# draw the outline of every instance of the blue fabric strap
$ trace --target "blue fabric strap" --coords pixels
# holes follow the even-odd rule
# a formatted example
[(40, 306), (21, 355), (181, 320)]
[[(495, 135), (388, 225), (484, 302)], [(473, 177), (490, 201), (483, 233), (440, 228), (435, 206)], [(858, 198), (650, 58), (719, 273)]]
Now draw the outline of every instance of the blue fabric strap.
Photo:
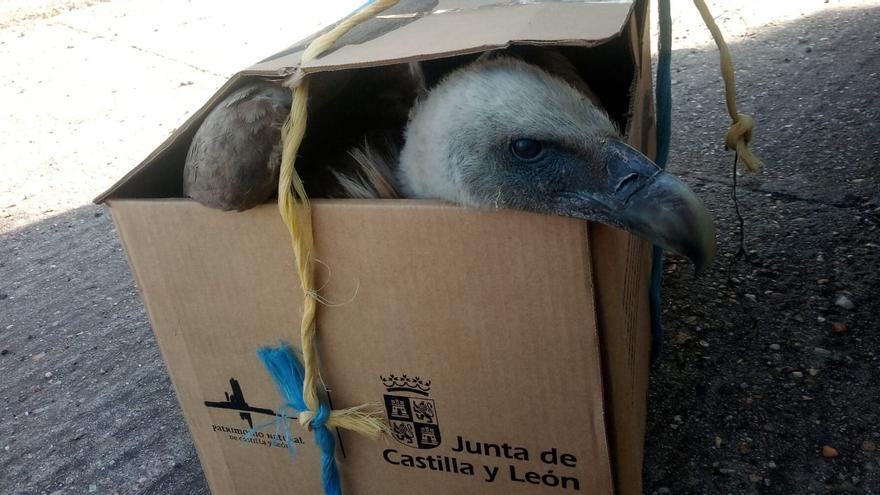
[[(659, 26), (659, 50), (656, 81), (656, 104), (657, 136), (656, 163), (661, 169), (665, 169), (668, 161), (671, 137), (671, 113), (672, 107), (671, 84), (671, 36), (672, 24), (669, 0), (658, 0)], [(663, 263), (663, 249), (654, 245), (653, 252), (649, 299), (650, 303), (652, 343), (651, 344), (651, 359), (653, 363), (660, 357), (663, 347), (664, 331), (662, 319), (661, 291)]]

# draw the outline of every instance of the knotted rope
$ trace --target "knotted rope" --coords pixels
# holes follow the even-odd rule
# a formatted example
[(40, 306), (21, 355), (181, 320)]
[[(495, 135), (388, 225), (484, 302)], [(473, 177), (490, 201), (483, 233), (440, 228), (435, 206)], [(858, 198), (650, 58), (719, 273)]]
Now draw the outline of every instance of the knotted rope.
[[(297, 410), (300, 424), (314, 432), (316, 442), (322, 450), (322, 482), (326, 495), (341, 495), (341, 490), (335, 456), (335, 440), (331, 428), (341, 428), (376, 437), (388, 430), (380, 415), (372, 413), (366, 405), (333, 411), (328, 404), (320, 376), (316, 339), (316, 314), (318, 298), (314, 275), (312, 218), (310, 204), (302, 181), (294, 167), (295, 159), (306, 130), (309, 78), (304, 76), (298, 79), (291, 78), (287, 85), (292, 88), (293, 100), (289, 118), (285, 122), (282, 132), (282, 158), (279, 177), (278, 202), (280, 214), (289, 231), (296, 262), (296, 268), (304, 295), (303, 311), (300, 329), (302, 364), (291, 347), (285, 344), (275, 348), (262, 348), (257, 352), (274, 380), (287, 406)], [(300, 64), (316, 59), (353, 27), (396, 4), (399, 0), (375, 0), (345, 19), (328, 32), (312, 41), (302, 54)]]
[[(732, 123), (725, 137), (726, 148), (735, 150), (738, 157), (748, 171), (757, 171), (762, 164), (748, 147), (755, 123), (751, 116), (737, 113), (734, 68), (728, 47), (704, 0), (693, 0), (716, 44), (719, 51), (722, 75), (725, 87), (725, 100)], [(658, 7), (660, 34), (656, 84), (657, 126), (657, 144), (656, 163), (665, 170), (669, 153), (671, 137), (671, 115), (672, 111), (671, 82), (672, 22), (670, 8), (670, 0), (659, 0)], [(662, 311), (660, 294), (662, 281), (663, 251), (660, 247), (654, 245), (649, 297), (651, 316), (651, 330), (652, 334), (651, 355), (652, 362), (656, 362), (662, 351), (663, 338)]]
[(278, 414), (285, 426), (282, 430), (288, 447), (292, 452), (289, 429), (285, 427), (289, 418), (282, 412), (286, 409), (292, 409), (298, 413), (299, 421), (313, 431), (316, 443), (321, 450), (322, 483), (325, 495), (341, 495), (340, 478), (335, 458), (335, 438), (331, 428), (336, 426), (350, 429), (367, 434), (376, 434), (379, 430), (369, 427), (363, 429), (362, 425), (369, 425), (379, 420), (369, 415), (365, 405), (341, 411), (332, 410), (325, 400), (320, 400), (316, 410), (310, 409), (305, 402), (303, 384), (305, 376), (305, 369), (296, 356), (296, 351), (287, 344), (283, 343), (275, 348), (261, 348), (258, 352), (259, 357), (267, 369), (284, 401), (284, 404)]
[(737, 111), (734, 68), (729, 49), (720, 30), (714, 20), (711, 13), (703, 0), (693, 0), (706, 26), (709, 30), (718, 48), (720, 59), (721, 70), (725, 88), (725, 97), (727, 109), (732, 121), (731, 125), (725, 137), (725, 143), (728, 148), (736, 151), (739, 158), (747, 170), (753, 172), (759, 170), (762, 162), (749, 149), (748, 144), (751, 140), (754, 126), (754, 121), (752, 117), (746, 114), (742, 114)]

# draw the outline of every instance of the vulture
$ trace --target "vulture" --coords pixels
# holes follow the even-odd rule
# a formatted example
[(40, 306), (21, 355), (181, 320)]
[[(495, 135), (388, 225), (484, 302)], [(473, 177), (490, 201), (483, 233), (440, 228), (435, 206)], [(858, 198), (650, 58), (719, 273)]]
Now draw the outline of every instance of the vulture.
[[(436, 199), (476, 208), (506, 208), (586, 219), (625, 229), (666, 249), (690, 258), (698, 272), (714, 257), (715, 237), (711, 217), (697, 196), (685, 185), (621, 139), (621, 133), (565, 57), (545, 57), (540, 65), (511, 55), (484, 56), (449, 72), (429, 90), (425, 88), (410, 110), (399, 152), (369, 143), (349, 151), (354, 165), (333, 172), (339, 196), (358, 198), (413, 198)], [(280, 130), (290, 104), (290, 92), (262, 83), (241, 89), (214, 108), (195, 135), (184, 168), (184, 194), (214, 208), (243, 210), (270, 199), (278, 176)]]

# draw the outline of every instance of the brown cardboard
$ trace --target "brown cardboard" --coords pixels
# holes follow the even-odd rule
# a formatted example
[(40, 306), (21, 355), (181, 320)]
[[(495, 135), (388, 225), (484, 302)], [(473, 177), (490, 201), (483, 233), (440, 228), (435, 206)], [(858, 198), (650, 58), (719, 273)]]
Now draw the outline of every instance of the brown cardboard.
[[(510, 465), (522, 480), (528, 470), (577, 480), (581, 491), (612, 493), (612, 478), (605, 436), (601, 372), (587, 225), (580, 221), (508, 211), (477, 211), (425, 201), (316, 201), (314, 211), (317, 257), (321, 262), (325, 297), (336, 303), (319, 311), (323, 375), (336, 408), (381, 401), (387, 392), (380, 376), (407, 374), (429, 380), (442, 435), (442, 446), (428, 450), (412, 449), (392, 441), (375, 442), (342, 431), (346, 457), (340, 461), (350, 494), (410, 493), (412, 483), (427, 484), (419, 493), (534, 493), (532, 484), (510, 480)], [(204, 400), (222, 400), (232, 377), (239, 381), (249, 405), (276, 410), (279, 400), (272, 383), (255, 358), (254, 350), (283, 336), (294, 339), (301, 302), (285, 228), (272, 205), (230, 216), (187, 201), (117, 200), (110, 204), (179, 398), (214, 493), (288, 493), (291, 487), (302, 487), (298, 493), (319, 493), (317, 451), (310, 434), (294, 424), (293, 434), (303, 439), (293, 462), (281, 448), (242, 444), (215, 430), (219, 427), (248, 428), (235, 411), (205, 407)], [(475, 465), (474, 476), (391, 465), (382, 455), (387, 449), (395, 462), (404, 455), (447, 456)], [(528, 450), (530, 461), (452, 453), (458, 435), (469, 440), (522, 447)], [(540, 452), (552, 449), (575, 456), (572, 467), (541, 463)], [(498, 481), (486, 483), (482, 466), (499, 467)], [(153, 242), (174, 237), (174, 243)]]
[[(361, 35), (369, 40), (361, 43), (350, 43), (345, 38), (339, 41), (340, 48), (301, 66), (305, 73), (373, 65), (380, 65), (484, 51), (504, 47), (515, 41), (526, 41), (537, 44), (551, 42), (555, 45), (566, 44), (585, 46), (593, 45), (618, 34), (624, 25), (632, 6), (632, 1), (596, 2), (536, 2), (532, 3), (440, 1), (429, 14), (417, 9), (409, 10), (399, 5), (395, 11), (405, 10), (404, 14), (388, 11), (361, 28), (365, 31), (373, 29), (379, 32), (385, 31), (383, 24), (398, 22), (400, 27), (374, 38), (369, 35)], [(431, 39), (430, 54), (425, 51), (424, 39)], [(359, 36), (356, 31), (351, 37)]]
[[(647, 296), (651, 262), (651, 247), (648, 242), (626, 233), (600, 224), (590, 224), (593, 252), (598, 253), (617, 253), (617, 257), (597, 255), (594, 267), (597, 287), (609, 289), (596, 291), (596, 301), (601, 338), (605, 380), (609, 439), (614, 466), (617, 494), (641, 494), (645, 421), (651, 346), (649, 302)], [(639, 147), (654, 159), (656, 146), (651, 82), (650, 42), (642, 42), (636, 63), (641, 73), (634, 84), (630, 124), (627, 128), (627, 137), (630, 144)], [(630, 19), (638, 26), (630, 32), (641, 33), (643, 41), (649, 39), (650, 29), (646, 10), (643, 19)]]
[[(419, 450), (388, 439), (378, 443), (341, 431), (340, 466), (348, 494), (415, 493), (433, 494), (532, 493), (548, 490), (527, 482), (525, 471), (570, 478), (578, 480), (580, 492), (640, 494), (650, 336), (647, 291), (651, 247), (641, 239), (602, 225), (522, 213), (477, 211), (432, 202), (316, 200), (315, 236), (323, 296), (331, 303), (318, 308), (322, 371), (335, 407), (382, 402), (389, 392), (379, 376), (404, 373), (430, 381), (442, 439), (439, 447)], [(301, 300), (287, 234), (273, 204), (240, 213), (217, 212), (180, 198), (180, 173), (190, 139), (210, 107), (250, 79), (310, 72), (315, 96), (310, 106), (311, 140), (324, 110), (321, 87), (359, 77), (366, 68), (413, 60), (453, 61), (465, 54), (520, 45), (566, 45), (567, 55), (580, 64), (598, 63), (604, 71), (589, 82), (625, 131), (628, 142), (652, 156), (655, 147), (647, 2), (494, 2), (411, 0), (352, 30), (328, 55), (300, 68), (297, 60), (308, 39), (234, 76), (213, 98), (143, 162), (95, 201), (108, 201), (210, 485), (214, 494), (320, 493), (318, 456), (310, 435), (292, 421), (291, 436), (301, 440), (293, 461), (284, 448), (266, 445), (271, 425), (251, 444), (240, 439), (250, 425), (271, 420), (281, 401), (254, 351), (283, 337), (297, 346)], [(382, 456), (389, 448), (396, 463), (405, 455), (453, 457), (474, 466), (474, 476), (394, 465)], [(525, 447), (529, 461), (451, 452), (459, 435), (468, 440)], [(552, 449), (575, 456), (574, 467), (540, 461), (540, 452)], [(498, 482), (481, 481), (482, 466), (499, 467)], [(522, 481), (511, 481), (510, 465)]]
[[(298, 67), (309, 74), (327, 71), (439, 58), (503, 48), (515, 44), (593, 47), (620, 34), (634, 10), (635, 0), (567, 0), (524, 2), (513, 0), (404, 0), (353, 29), (339, 39), (325, 55), (300, 65), (299, 55), (316, 35), (303, 40), (242, 72), (247, 74), (266, 75), (288, 74)], [(645, 4), (641, 3), (636, 10), (642, 10)]]

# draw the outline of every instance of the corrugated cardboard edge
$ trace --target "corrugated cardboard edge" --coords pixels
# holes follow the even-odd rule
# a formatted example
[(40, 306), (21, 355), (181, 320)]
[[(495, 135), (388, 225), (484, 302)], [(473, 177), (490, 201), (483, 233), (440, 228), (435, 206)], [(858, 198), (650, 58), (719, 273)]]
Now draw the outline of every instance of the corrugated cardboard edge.
[[(304, 63), (302, 68), (305, 73), (370, 65), (380, 65), (420, 60), (427, 55), (436, 58), (496, 49), (516, 44), (541, 44), (588, 47), (619, 35), (631, 16), (634, 2), (627, 0), (605, 2), (569, 1), (558, 2), (500, 2), (492, 4), (444, 9), (445, 4), (442, 0), (433, 11), (420, 16), (412, 22), (405, 22), (363, 43), (350, 43), (339, 47), (327, 55)], [(430, 55), (420, 51), (413, 41), (419, 38), (433, 39)]]
[[(642, 495), (642, 474), (651, 338), (649, 304), (647, 287), (651, 264), (651, 244), (628, 233), (601, 224), (590, 223), (591, 251), (600, 255), (594, 259), (593, 270), (602, 354), (608, 439), (614, 472), (616, 493), (623, 495)], [(634, 63), (637, 71), (631, 92), (631, 117), (627, 137), (630, 144), (639, 147), (649, 155), (655, 155), (656, 135), (653, 114), (652, 77), (649, 37), (650, 33), (649, 2), (643, 1), (637, 11), (642, 13), (642, 19), (631, 18)], [(625, 253), (625, 256), (601, 257), (601, 253)]]

